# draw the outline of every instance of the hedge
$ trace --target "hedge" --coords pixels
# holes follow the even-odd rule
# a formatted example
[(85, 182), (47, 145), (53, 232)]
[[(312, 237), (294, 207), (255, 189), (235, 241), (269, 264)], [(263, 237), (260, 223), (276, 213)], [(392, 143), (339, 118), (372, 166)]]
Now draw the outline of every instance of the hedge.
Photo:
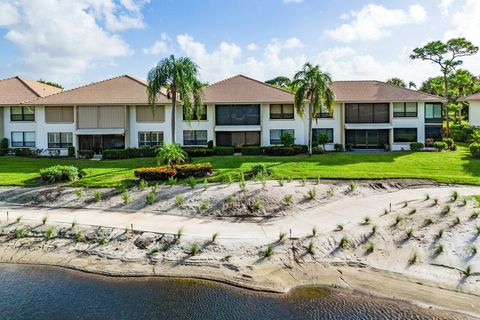
[(4, 138), (0, 140), (0, 156), (8, 154), (9, 150), (9, 143), (7, 138)]
[(89, 159), (93, 158), (94, 153), (93, 150), (79, 150), (78, 152), (78, 156), (82, 158)]
[(244, 155), (259, 155), (263, 154), (263, 150), (261, 147), (257, 146), (250, 146), (246, 147), (242, 147), (241, 150), (241, 154)]
[(438, 151), (446, 150), (448, 146), (446, 142), (441, 141), (437, 141), (433, 143), (433, 147)]
[(410, 150), (415, 152), (418, 151), (422, 150), (424, 148), (424, 144), (420, 142), (413, 142), (411, 143), (410, 144)]
[(233, 155), (234, 153), (234, 147), (225, 147), (217, 146), (213, 148), (213, 150), (215, 155)]
[(480, 157), (480, 144), (478, 143), (473, 143), (469, 145), (470, 152), (473, 158), (479, 159)]
[(214, 150), (210, 148), (211, 149), (204, 147), (183, 147), (182, 149), (187, 153), (189, 157), (194, 157), (213, 156), (214, 154)]
[(58, 182), (71, 181), (75, 181), (83, 176), (83, 172), (74, 166), (68, 166), (56, 165), (51, 167), (45, 168), (40, 170), (41, 179), (50, 183)]
[(151, 157), (155, 157), (156, 155), (157, 148), (151, 147), (146, 147), (144, 148), (138, 148), (116, 149), (110, 149), (104, 150), (103, 155), (103, 159), (110, 160), (127, 159), (136, 158)]
[(14, 149), (15, 156), (17, 156), (30, 157), (34, 155), (34, 153), (32, 149), (28, 148), (14, 148), (13, 151)]
[(305, 153), (308, 151), (308, 147), (304, 145), (296, 145), (289, 147), (279, 146), (275, 146), (263, 147), (264, 153), (268, 155), (275, 156), (284, 156), (300, 154)]
[(188, 164), (178, 165), (173, 168), (171, 167), (163, 166), (137, 169), (134, 173), (137, 178), (149, 181), (167, 180), (172, 177), (182, 178), (193, 177), (203, 177), (212, 174), (212, 167), (210, 163), (200, 163), (196, 164)]

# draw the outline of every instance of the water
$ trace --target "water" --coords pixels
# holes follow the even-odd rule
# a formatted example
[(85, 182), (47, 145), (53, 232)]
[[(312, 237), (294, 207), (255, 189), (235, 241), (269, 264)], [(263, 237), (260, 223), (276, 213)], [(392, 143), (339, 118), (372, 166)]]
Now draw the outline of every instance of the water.
[(335, 292), (320, 288), (306, 288), (295, 290), (290, 294), (283, 295), (259, 293), (205, 281), (182, 280), (151, 278), (112, 278), (71, 271), (59, 268), (0, 264), (0, 319), (166, 319), (456, 319), (451, 316), (384, 299), (376, 299), (360, 295), (353, 295)]

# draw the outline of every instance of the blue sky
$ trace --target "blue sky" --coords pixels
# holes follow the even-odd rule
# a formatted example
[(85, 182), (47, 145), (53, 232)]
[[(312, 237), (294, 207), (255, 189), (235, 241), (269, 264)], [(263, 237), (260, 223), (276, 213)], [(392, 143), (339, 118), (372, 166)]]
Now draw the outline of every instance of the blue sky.
[[(22, 75), (35, 79), (41, 78), (59, 82), (68, 88), (122, 74), (129, 74), (144, 78), (151, 67), (162, 58), (170, 54), (192, 57), (200, 66), (202, 79), (211, 83), (241, 73), (263, 80), (279, 75), (291, 76), (306, 60), (319, 64), (336, 79), (374, 79), (383, 80), (395, 76), (419, 83), (426, 78), (438, 73), (437, 68), (426, 62), (412, 62), (408, 57), (413, 48), (432, 40), (443, 40), (455, 36), (464, 36), (480, 46), (480, 0), (405, 0), (401, 1), (337, 0), (149, 0), (0, 0), (0, 78)], [(480, 74), (480, 56), (466, 59), (465, 66)]]

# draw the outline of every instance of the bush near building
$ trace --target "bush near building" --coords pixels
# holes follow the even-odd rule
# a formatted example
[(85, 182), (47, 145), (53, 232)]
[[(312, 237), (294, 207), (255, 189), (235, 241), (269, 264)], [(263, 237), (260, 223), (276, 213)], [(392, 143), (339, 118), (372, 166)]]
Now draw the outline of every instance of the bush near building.
[(134, 173), (136, 178), (142, 179), (146, 181), (150, 181), (167, 180), (174, 177), (178, 178), (199, 177), (204, 177), (212, 174), (213, 169), (211, 163), (196, 163), (192, 164), (185, 164), (174, 166), (176, 167), (162, 166), (136, 169)]
[(83, 172), (74, 166), (68, 166), (57, 165), (46, 168), (40, 170), (40, 175), (43, 181), (50, 182), (48, 183), (60, 182), (75, 181), (83, 176)]

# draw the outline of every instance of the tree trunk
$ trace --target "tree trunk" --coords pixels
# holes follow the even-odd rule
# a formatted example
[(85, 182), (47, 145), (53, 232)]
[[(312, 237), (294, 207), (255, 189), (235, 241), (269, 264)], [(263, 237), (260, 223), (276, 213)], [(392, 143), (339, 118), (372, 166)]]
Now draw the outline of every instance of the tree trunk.
[(448, 80), (447, 73), (448, 72), (444, 71), (444, 77), (445, 93), (446, 103), (444, 107), (444, 109), (446, 124), (445, 136), (448, 137), (450, 132), (449, 113), (449, 103), (450, 103), (448, 95), (448, 88), (449, 90), (448, 84)]
[(309, 115), (308, 120), (309, 120), (308, 139), (308, 151), (310, 157), (312, 154), (312, 137), (313, 139), (312, 132), (313, 113), (313, 96), (312, 99), (309, 104)]
[(171, 121), (172, 139), (172, 144), (175, 144), (176, 142), (176, 126), (175, 128), (176, 122), (176, 107), (177, 93), (175, 89), (173, 89), (172, 92), (172, 108)]

